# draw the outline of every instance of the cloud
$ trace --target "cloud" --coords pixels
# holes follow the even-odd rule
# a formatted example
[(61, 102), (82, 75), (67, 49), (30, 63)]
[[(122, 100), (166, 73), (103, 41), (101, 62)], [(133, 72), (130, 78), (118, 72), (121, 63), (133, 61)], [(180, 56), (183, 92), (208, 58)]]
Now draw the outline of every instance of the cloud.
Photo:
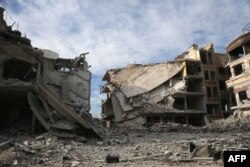
[[(223, 52), (225, 47), (230, 41), (241, 33), (243, 28), (250, 20), (250, 5), (248, 1), (226, 0), (219, 1), (215, 0), (206, 1), (186, 0), (165, 0), (153, 1), (131, 0), (125, 1), (119, 0), (113, 1), (103, 0), (99, 1), (91, 0), (53, 0), (31, 1), (25, 0), (9, 1), (5, 0), (4, 3), (14, 19), (19, 22), (19, 30), (26, 33), (27, 37), (31, 39), (34, 46), (53, 50), (59, 53), (63, 57), (73, 57), (83, 52), (90, 52), (86, 59), (92, 66), (91, 70), (98, 79), (91, 85), (101, 84), (100, 78), (108, 68), (125, 67), (127, 63), (141, 63), (160, 62), (166, 60), (171, 60), (177, 55), (188, 49), (194, 42), (201, 46), (209, 42), (213, 42), (217, 50)], [(101, 98), (95, 92), (91, 102)], [(100, 107), (100, 102), (93, 104), (95, 109), (98, 103)], [(92, 86), (94, 92), (99, 88)], [(9, 19), (8, 22), (14, 22)]]

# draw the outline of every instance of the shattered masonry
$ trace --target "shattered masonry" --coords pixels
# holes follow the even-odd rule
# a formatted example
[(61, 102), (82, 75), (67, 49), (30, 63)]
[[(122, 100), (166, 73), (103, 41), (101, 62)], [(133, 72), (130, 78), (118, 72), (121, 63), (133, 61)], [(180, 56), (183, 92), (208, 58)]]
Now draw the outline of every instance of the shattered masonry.
[(232, 74), (230, 78), (226, 81), (227, 87), (233, 91), (234, 96), (232, 96), (232, 105), (231, 109), (234, 110), (239, 109), (246, 110), (250, 108), (250, 100), (249, 102), (250, 96), (250, 32), (247, 33), (242, 35), (238, 37), (229, 44), (226, 48), (227, 54), (228, 52), (229, 62), (228, 67), (230, 67), (231, 73)]
[(107, 94), (107, 99), (102, 102), (102, 118), (107, 121), (107, 126), (111, 126), (111, 122), (128, 125), (151, 125), (157, 122), (172, 122), (196, 125), (200, 125), (204, 124), (204, 115), (211, 119), (217, 118), (221, 118), (226, 115), (230, 115), (230, 94), (226, 87), (225, 82), (230, 77), (229, 68), (223, 68), (228, 62), (228, 57), (224, 54), (214, 52), (213, 44), (209, 44), (203, 48), (199, 49), (197, 45), (192, 45), (188, 52), (176, 57), (175, 61), (165, 63), (144, 65), (136, 64), (130, 64), (125, 68), (108, 70), (102, 80), (108, 82), (101, 89), (102, 92)]
[(97, 128), (94, 124), (93, 120), (89, 113), (90, 107), (90, 87), (91, 73), (88, 69), (88, 64), (85, 59), (86, 53), (79, 56), (74, 59), (65, 59), (59, 58), (58, 54), (48, 50), (33, 48), (29, 39), (25, 37), (22, 37), (20, 32), (12, 30), (11, 26), (7, 26), (3, 18), (4, 9), (0, 7), (0, 93), (0, 108), (1, 127), (11, 126), (18, 116), (25, 117), (26, 112), (29, 108), (33, 111), (32, 126), (32, 131), (34, 132), (36, 128), (36, 120), (38, 120), (45, 129), (59, 135), (64, 134), (59, 132), (75, 133), (79, 129), (83, 129), (86, 131), (90, 131), (100, 137), (102, 133)]

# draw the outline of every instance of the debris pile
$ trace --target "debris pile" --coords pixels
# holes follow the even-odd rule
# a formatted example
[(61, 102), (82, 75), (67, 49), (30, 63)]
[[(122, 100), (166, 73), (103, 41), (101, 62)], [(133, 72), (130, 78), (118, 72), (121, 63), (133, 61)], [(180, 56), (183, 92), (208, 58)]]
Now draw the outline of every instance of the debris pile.
[(250, 111), (246, 110), (242, 110), (238, 109), (239, 110), (234, 111), (233, 115), (229, 116), (228, 118), (224, 119), (217, 120), (212, 123), (210, 128), (213, 132), (214, 130), (221, 131), (231, 131), (242, 132), (246, 132), (250, 130)]
[[(0, 144), (0, 159), (1, 165), (18, 166), (95, 166), (106, 166), (107, 156), (110, 155), (108, 160), (112, 163), (114, 161), (109, 159), (115, 158), (115, 166), (125, 166), (129, 165), (136, 166), (164, 166), (168, 165), (179, 166), (191, 165), (198, 166), (202, 165), (213, 166), (221, 166), (223, 151), (228, 150), (245, 150), (250, 149), (250, 132), (240, 133), (221, 133), (173, 132), (164, 133), (154, 132), (149, 133), (140, 131), (140, 132), (128, 133), (127, 140), (126, 142), (122, 141), (125, 136), (118, 138), (109, 139), (110, 142), (104, 142), (96, 139), (90, 140), (86, 140), (78, 138), (74, 140), (68, 139), (61, 139), (48, 133), (34, 137), (26, 136), (21, 136), (17, 138), (10, 139), (1, 137)], [(119, 157), (119, 162), (117, 161), (117, 157)]]
[(149, 131), (158, 132), (171, 132), (184, 131), (188, 131), (192, 130), (192, 126), (186, 124), (182, 124), (170, 122), (166, 122), (168, 123), (156, 123), (152, 125), (149, 129), (151, 130)]

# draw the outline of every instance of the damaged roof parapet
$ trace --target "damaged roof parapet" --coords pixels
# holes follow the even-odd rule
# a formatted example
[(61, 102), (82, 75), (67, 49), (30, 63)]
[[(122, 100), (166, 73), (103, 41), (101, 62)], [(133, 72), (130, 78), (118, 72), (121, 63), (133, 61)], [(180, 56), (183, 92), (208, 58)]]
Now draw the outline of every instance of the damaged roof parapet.
[[(89, 66), (85, 57), (87, 53), (80, 54), (79, 56), (74, 59), (67, 59), (59, 58), (58, 54), (52, 51), (45, 49), (36, 49), (31, 46), (30, 40), (25, 37), (22, 37), (20, 31), (13, 31), (10, 26), (7, 26), (3, 18), (4, 9), (0, 7), (0, 13), (2, 17), (0, 17), (0, 87), (1, 95), (8, 95), (11, 91), (14, 96), (11, 98), (16, 98), (18, 92), (23, 92), (19, 95), (24, 99), (27, 98), (30, 107), (34, 115), (45, 129), (52, 132), (59, 130), (69, 133), (74, 133), (79, 129), (92, 132), (101, 138), (103, 137), (103, 132), (96, 127), (98, 127), (89, 113), (90, 107), (90, 92), (91, 72), (88, 70)], [(63, 122), (64, 126), (57, 126)], [(26, 89), (28, 85), (30, 89)], [(32, 125), (35, 125), (33, 121)]]
[[(166, 63), (150, 64), (144, 65), (136, 64), (129, 65), (125, 68), (111, 69), (106, 72), (103, 78), (107, 83), (101, 88), (101, 92), (107, 94), (107, 99), (102, 101), (102, 116), (107, 122), (108, 127), (111, 122), (127, 125), (135, 125), (137, 124), (144, 125), (153, 120), (157, 122), (165, 121), (178, 122), (178, 121), (193, 124), (195, 124), (203, 119), (203, 115), (207, 113), (207, 107), (210, 111), (210, 99), (213, 103), (220, 103), (220, 94), (217, 93), (219, 97), (211, 98), (207, 100), (207, 96), (206, 87), (211, 85), (218, 90), (218, 81), (211, 78), (209, 82), (205, 81), (205, 74), (207, 69), (217, 71), (218, 67), (221, 67), (223, 63), (227, 59), (226, 55), (221, 55), (213, 52), (213, 44), (209, 44), (203, 48), (199, 49), (197, 45), (192, 45), (189, 51), (184, 53), (176, 58), (175, 61), (170, 61)], [(206, 61), (208, 65), (203, 62), (203, 51), (206, 55)], [(175, 115), (180, 113), (183, 113), (182, 117)], [(218, 111), (221, 106), (218, 104)], [(183, 119), (186, 121), (179, 121)], [(199, 121), (192, 121), (199, 119)]]

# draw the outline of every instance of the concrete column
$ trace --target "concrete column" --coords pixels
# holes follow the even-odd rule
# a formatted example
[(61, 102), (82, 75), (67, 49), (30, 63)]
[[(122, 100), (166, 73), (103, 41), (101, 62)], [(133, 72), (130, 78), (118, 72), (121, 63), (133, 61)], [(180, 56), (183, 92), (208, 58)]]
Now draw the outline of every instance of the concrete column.
[(230, 70), (233, 78), (235, 75), (233, 67), (230, 67)]
[(244, 55), (245, 57), (246, 55), (245, 46), (243, 45), (242, 47)]
[(235, 93), (235, 96), (237, 105), (238, 107), (241, 103), (239, 96), (239, 93)]
[(230, 63), (231, 63), (231, 59), (229, 54), (227, 54), (227, 55), (229, 62)]
[(248, 90), (250, 89), (246, 90), (248, 100), (250, 97), (250, 90)]
[(106, 121), (106, 126), (107, 128), (111, 128), (111, 121)]

